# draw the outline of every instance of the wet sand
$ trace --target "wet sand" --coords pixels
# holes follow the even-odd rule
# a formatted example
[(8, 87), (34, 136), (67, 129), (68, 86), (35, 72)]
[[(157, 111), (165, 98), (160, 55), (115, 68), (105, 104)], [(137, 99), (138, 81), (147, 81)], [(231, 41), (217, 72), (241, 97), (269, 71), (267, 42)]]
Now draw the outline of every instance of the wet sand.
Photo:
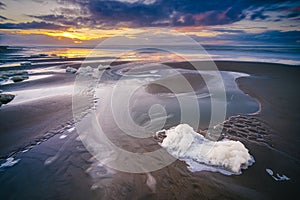
[[(300, 110), (299, 99), (300, 99), (300, 95), (297, 91), (297, 85), (299, 85), (300, 77), (299, 70), (300, 72), (299, 66), (291, 66), (279, 64), (263, 63), (240, 62), (218, 61), (216, 63), (219, 70), (241, 72), (253, 75), (249, 77), (242, 77), (237, 79), (238, 86), (246, 93), (258, 100), (261, 105), (260, 112), (254, 115), (269, 126), (275, 133), (271, 135), (277, 138), (273, 140), (281, 143), (272, 145), (281, 145), (277, 148), (292, 154), (296, 158), (300, 161), (300, 151), (299, 147), (300, 143), (300, 138), (297, 139), (298, 132), (300, 125), (296, 122), (300, 120), (300, 114), (296, 111)], [(174, 63), (169, 65), (173, 67), (186, 68), (191, 69), (191, 65), (186, 63)]]
[[(237, 80), (238, 86), (245, 92), (259, 101), (261, 105), (261, 110), (258, 114), (234, 116), (225, 122), (224, 137), (242, 141), (254, 156), (256, 161), (254, 165), (244, 171), (242, 175), (226, 176), (219, 173), (209, 172), (190, 172), (184, 162), (178, 161), (160, 170), (151, 173), (156, 183), (149, 187), (149, 176), (145, 174), (134, 174), (112, 171), (103, 166), (95, 164), (90, 155), (80, 141), (75, 140), (77, 134), (75, 130), (69, 131), (72, 126), (71, 95), (60, 95), (19, 104), (8, 104), (0, 108), (0, 156), (5, 158), (31, 144), (32, 148), (26, 153), (14, 154), (22, 160), (15, 165), (0, 172), (1, 189), (0, 196), (9, 199), (37, 198), (76, 199), (86, 198), (91, 199), (101, 198), (110, 199), (279, 199), (291, 197), (299, 194), (298, 188), (300, 175), (299, 171), (300, 163), (299, 151), (300, 139), (298, 134), (300, 127), (299, 123), (300, 118), (298, 101), (300, 96), (297, 89), (300, 78), (299, 67), (273, 64), (240, 62), (216, 62), (219, 70), (249, 73), (251, 77), (242, 77)], [(53, 76), (48, 78), (2, 86), (0, 89), (12, 93), (16, 90), (72, 84), (76, 75), (63, 73), (54, 73)], [(264, 169), (271, 168), (275, 173), (284, 174), (291, 178), (289, 181), (275, 181)], [(177, 68), (190, 68), (188, 63), (169, 63), (168, 65)], [(165, 92), (165, 90), (156, 90), (154, 92)], [(66, 135), (66, 139), (61, 139), (61, 135)], [(154, 143), (155, 139), (150, 139), (149, 143)], [(53, 162), (48, 160), (54, 156)]]

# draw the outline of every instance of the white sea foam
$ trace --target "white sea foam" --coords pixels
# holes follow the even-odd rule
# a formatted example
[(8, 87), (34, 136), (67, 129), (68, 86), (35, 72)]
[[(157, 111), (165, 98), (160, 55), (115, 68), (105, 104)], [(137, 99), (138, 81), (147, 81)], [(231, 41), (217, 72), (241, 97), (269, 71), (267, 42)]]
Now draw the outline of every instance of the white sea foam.
[(89, 66), (85, 67), (81, 67), (77, 70), (76, 74), (82, 76), (89, 76), (94, 78), (98, 78), (100, 74), (100, 70), (101, 71), (105, 69), (107, 69), (111, 66), (107, 65), (101, 65), (101, 64), (97, 67), (99, 68), (93, 68)]
[(67, 130), (69, 133), (75, 130), (75, 127), (71, 127), (73, 128), (70, 128)]
[(241, 169), (244, 169), (253, 164), (255, 159), (250, 155), (248, 150), (241, 142), (237, 141), (226, 140), (220, 141), (211, 141), (205, 138), (201, 135), (193, 130), (193, 128), (186, 124), (179, 124), (179, 125), (166, 131), (166, 137), (160, 145), (167, 150), (170, 154), (179, 159), (184, 161), (188, 164), (191, 171), (200, 171), (204, 170), (209, 171), (217, 171), (227, 175), (232, 174), (237, 174), (241, 173)]
[(53, 162), (57, 160), (58, 156), (58, 154), (57, 154), (54, 156), (49, 157), (45, 160), (44, 164), (46, 165), (49, 165), (53, 163)]
[(63, 139), (67, 137), (67, 135), (63, 134), (59, 137), (59, 139)]
[(76, 74), (78, 75), (85, 76), (89, 76), (94, 77), (97, 73), (98, 70), (89, 66), (85, 67), (81, 67), (77, 70)]
[(65, 139), (68, 135), (66, 134), (73, 132), (75, 129), (75, 127), (70, 127), (72, 128), (67, 129), (65, 133), (60, 136), (59, 139)]
[(5, 162), (0, 165), (0, 169), (13, 166), (16, 164), (20, 161), (20, 159), (16, 159), (16, 160), (12, 157), (10, 157), (6, 159), (6, 162)]
[(147, 185), (154, 194), (156, 190), (156, 179), (150, 174), (152, 173), (146, 173), (147, 177), (146, 183)]
[(281, 175), (277, 173), (276, 172), (276, 176), (273, 171), (273, 170), (267, 168), (266, 171), (275, 181), (286, 181), (290, 180), (290, 178), (283, 174), (284, 175)]

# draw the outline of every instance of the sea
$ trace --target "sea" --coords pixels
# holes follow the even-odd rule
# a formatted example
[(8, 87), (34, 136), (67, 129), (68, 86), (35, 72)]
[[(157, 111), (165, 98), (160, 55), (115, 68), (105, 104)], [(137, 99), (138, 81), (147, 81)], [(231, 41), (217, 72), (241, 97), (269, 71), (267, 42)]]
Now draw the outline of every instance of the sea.
[(140, 55), (144, 54), (146, 49), (146, 53), (160, 53), (163, 51), (167, 51), (174, 56), (166, 56), (164, 61), (171, 62), (178, 60), (178, 57), (182, 57), (186, 60), (201, 60), (224, 61), (240, 61), (261, 62), (294, 65), (300, 65), (300, 46), (282, 45), (246, 45), (242, 46), (210, 45), (195, 46), (185, 45), (168, 45), (167, 47), (162, 45), (158, 48), (157, 45), (152, 48), (137, 45), (133, 46), (127, 45), (122, 45), (106, 46), (101, 44), (97, 46), (25, 46), (8, 46), (10, 47), (0, 46), (0, 67), (11, 66), (15, 64), (19, 61), (23, 61), (27, 59), (33, 60), (57, 57), (64, 58), (74, 58), (97, 57), (108, 60), (120, 59), (133, 61), (139, 58), (145, 60), (145, 56), (135, 56), (138, 51)]

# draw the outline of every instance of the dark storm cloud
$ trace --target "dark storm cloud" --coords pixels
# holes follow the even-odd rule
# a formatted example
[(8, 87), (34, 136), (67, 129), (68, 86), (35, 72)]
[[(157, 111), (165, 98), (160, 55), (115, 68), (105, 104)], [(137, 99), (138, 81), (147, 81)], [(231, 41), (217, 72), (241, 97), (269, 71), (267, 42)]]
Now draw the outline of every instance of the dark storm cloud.
[(242, 38), (245, 41), (249, 41), (260, 42), (269, 43), (288, 44), (297, 44), (300, 39), (300, 31), (288, 31), (284, 32), (280, 31), (275, 30), (277, 31), (267, 31), (262, 33), (250, 34), (244, 34)]
[(219, 32), (234, 33), (245, 33), (245, 31), (243, 30), (237, 30), (223, 29), (217, 29), (215, 28), (211, 30)]
[[(297, 14), (290, 14), (296, 12), (292, 6), (298, 1), (292, 1), (284, 2), (280, 0), (270, 0), (266, 1), (256, 0), (251, 0), (247, 1), (241, 0), (203, 1), (187, 0), (161, 0), (151, 1), (147, 0), (133, 1), (116, 0), (112, 1), (102, 0), (58, 0), (61, 6), (59, 15), (31, 16), (50, 22), (57, 22), (64, 25), (85, 26), (96, 27), (94, 26), (111, 27), (118, 25), (125, 25), (131, 27), (180, 26), (222, 25), (231, 24), (246, 18), (248, 12), (250, 20), (266, 20), (269, 16), (263, 13), (267, 11), (279, 11), (286, 10), (290, 16), (294, 16)], [(69, 6), (74, 4), (77, 8), (72, 11)], [(79, 8), (81, 12), (75, 10)]]
[[(210, 25), (216, 25), (233, 23), (233, 22), (238, 21), (244, 18), (243, 12), (243, 8), (235, 5), (235, 1), (229, 0), (220, 2), (214, 1), (200, 1), (202, 2), (191, 0), (168, 0), (166, 1), (158, 0), (150, 4), (144, 3), (147, 1), (140, 1), (133, 3), (122, 1), (102, 1), (94, 0), (84, 1), (72, 0), (73, 3), (88, 9), (92, 18), (99, 20), (103, 23), (114, 25), (121, 23), (124, 23), (133, 26), (159, 26), (163, 25), (174, 26)], [(67, 1), (59, 1), (62, 3)]]
[(240, 21), (246, 18), (252, 20), (269, 21), (270, 17), (265, 13), (271, 11), (281, 12), (278, 18), (272, 20), (280, 21), (285, 18), (289, 18), (294, 19), (299, 16), (300, 10), (299, 1), (265, 0), (267, 1), (257, 0), (224, 0), (220, 1), (212, 0), (205, 1), (189, 0), (112, 0), (57, 0), (60, 6), (54, 9), (56, 14), (40, 15), (28, 15), (43, 22), (30, 22), (34, 24), (20, 23), (22, 24), (3, 24), (0, 26), (32, 28), (35, 26), (44, 28), (46, 22), (50, 27), (61, 26), (80, 28), (85, 27), (107, 29), (115, 28), (117, 26), (123, 26), (135, 28), (138, 27), (170, 27), (193, 26), (203, 26), (226, 25)]
[(0, 15), (0, 21), (9, 20), (9, 19), (5, 17)]
[(300, 16), (300, 12), (293, 12), (289, 14), (288, 13), (287, 18), (294, 18)]
[(202, 37), (192, 36), (193, 38), (201, 43), (201, 41), (207, 41), (205, 42), (212, 40), (212, 41), (219, 40), (226, 40), (231, 42), (234, 41), (240, 44), (271, 44), (269, 45), (276, 44), (280, 44), (299, 45), (300, 37), (300, 31), (288, 31), (284, 32), (275, 30), (277, 31), (267, 31), (260, 33), (249, 33), (229, 34), (225, 34), (219, 35), (213, 38), (208, 38)]
[(33, 22), (19, 23), (6, 23), (0, 24), (0, 29), (55, 29), (53, 30), (59, 29), (63, 29), (64, 27), (51, 23), (41, 22), (31, 21)]
[(37, 16), (27, 15), (30, 17), (36, 18), (41, 20), (57, 24), (61, 24), (66, 26), (79, 27), (91, 27), (97, 24), (96, 20), (93, 19), (88, 17), (81, 16), (77, 17), (73, 15), (47, 15)]
[(264, 15), (263, 12), (259, 11), (255, 12), (251, 15), (251, 18), (250, 16), (251, 20), (260, 19), (260, 20), (264, 20), (270, 17), (268, 15)]

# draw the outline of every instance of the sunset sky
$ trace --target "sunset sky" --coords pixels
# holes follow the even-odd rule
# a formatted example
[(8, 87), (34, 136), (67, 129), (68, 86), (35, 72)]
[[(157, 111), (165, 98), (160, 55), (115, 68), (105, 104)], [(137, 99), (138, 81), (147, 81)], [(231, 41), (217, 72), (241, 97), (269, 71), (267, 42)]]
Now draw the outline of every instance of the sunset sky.
[(223, 0), (219, 1), (209, 0), (112, 0), (51, 0), (47, 1), (39, 0), (1, 0), (0, 5), (0, 45), (93, 45), (108, 37), (121, 33), (127, 30), (131, 30), (132, 34), (140, 32), (147, 28), (169, 28), (187, 34), (200, 43), (207, 44), (246, 45), (250, 44), (267, 45), (283, 44), (288, 45), (300, 45), (300, 1), (264, 0)]

